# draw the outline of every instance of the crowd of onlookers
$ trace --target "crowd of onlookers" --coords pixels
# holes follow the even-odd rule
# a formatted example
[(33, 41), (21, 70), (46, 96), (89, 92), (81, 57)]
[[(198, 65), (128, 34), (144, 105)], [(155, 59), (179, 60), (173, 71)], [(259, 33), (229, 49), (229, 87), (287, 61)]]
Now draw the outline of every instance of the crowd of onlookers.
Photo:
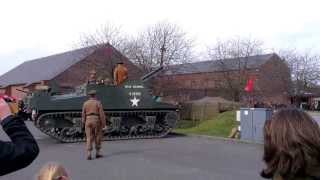
[[(277, 180), (298, 180), (302, 179), (315, 180), (320, 180), (320, 128), (315, 120), (302, 110), (289, 108), (280, 109), (274, 114), (270, 120), (267, 120), (264, 126), (264, 147), (263, 160), (267, 166), (261, 172), (261, 177)], [(32, 163), (39, 153), (39, 148), (35, 140), (23, 122), (23, 118), (13, 115), (11, 110), (7, 103), (2, 99), (0, 99), (0, 122), (4, 130), (11, 139), (11, 142), (6, 142), (0, 141), (0, 176), (10, 173), (25, 167)], [(42, 168), (36, 176), (37, 180), (69, 180), (70, 177), (64, 167), (55, 163), (49, 163)]]
[(300, 103), (300, 105), (294, 104), (290, 104), (272, 103), (273, 102), (266, 103), (261, 101), (257, 101), (253, 103), (253, 107), (256, 108), (266, 108), (275, 109), (273, 110), (289, 107), (295, 107), (306, 110), (315, 111), (319, 111), (320, 109), (320, 103), (312, 101), (310, 104), (306, 103)]
[(267, 103), (260, 101), (258, 101), (254, 103), (253, 106), (255, 108), (269, 108), (274, 110), (283, 108), (292, 107), (285, 104), (275, 103)]

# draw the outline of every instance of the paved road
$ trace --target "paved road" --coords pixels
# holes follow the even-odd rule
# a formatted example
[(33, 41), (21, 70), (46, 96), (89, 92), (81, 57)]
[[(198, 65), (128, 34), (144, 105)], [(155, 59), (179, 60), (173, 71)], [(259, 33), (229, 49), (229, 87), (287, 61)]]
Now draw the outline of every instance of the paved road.
[[(102, 145), (106, 156), (102, 159), (90, 161), (85, 160), (84, 143), (68, 144), (60, 144), (37, 131), (36, 129), (30, 127), (38, 140), (41, 149), (41, 153), (34, 163), (30, 166), (13, 174), (1, 177), (2, 180), (34, 179), (34, 176), (41, 166), (49, 161), (54, 161), (62, 163), (70, 172), (73, 180), (100, 180), (104, 179), (117, 180), (161, 180), (166, 179), (181, 180), (257, 180), (261, 179), (258, 174), (262, 167), (261, 157), (262, 147), (254, 144), (245, 144), (219, 140), (211, 140), (203, 138), (191, 137), (170, 137), (162, 139), (152, 140), (119, 141), (107, 142)], [(6, 139), (5, 135), (1, 132), (0, 139)]]
[(318, 123), (320, 126), (320, 115), (318, 114), (316, 115), (312, 115), (312, 116)]

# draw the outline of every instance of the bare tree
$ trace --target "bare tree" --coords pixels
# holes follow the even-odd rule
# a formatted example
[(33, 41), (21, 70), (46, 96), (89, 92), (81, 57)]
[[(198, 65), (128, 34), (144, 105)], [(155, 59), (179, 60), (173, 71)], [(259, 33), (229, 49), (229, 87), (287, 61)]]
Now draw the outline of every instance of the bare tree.
[(121, 27), (110, 23), (107, 23), (95, 31), (96, 32), (84, 34), (80, 37), (80, 42), (76, 44), (78, 45), (79, 43), (80, 47), (96, 47), (98, 48), (107, 46), (109, 44), (111, 45), (121, 52), (126, 51), (128, 42), (128, 38), (126, 34), (121, 30)]
[(88, 52), (87, 53), (95, 51), (95, 53), (91, 55), (91, 58), (103, 58), (107, 57), (107, 60), (103, 66), (99, 65), (91, 65), (93, 69), (97, 70), (98, 76), (102, 77), (106, 77), (113, 78), (113, 70), (117, 62), (123, 58), (122, 54), (126, 54), (128, 51), (129, 43), (129, 39), (127, 35), (121, 30), (121, 27), (110, 23), (107, 23), (92, 33), (83, 34), (80, 38), (79, 42), (76, 45), (78, 49), (79, 45), (82, 48), (86, 48)]
[(319, 84), (320, 78), (320, 56), (316, 54), (314, 54), (310, 51), (300, 52), (295, 49), (290, 49), (292, 50), (280, 50), (279, 53), (280, 56), (287, 61), (288, 64), (291, 71), (291, 75), (293, 83), (294, 92), (298, 94), (302, 93), (313, 87), (314, 85)]
[(188, 62), (192, 59), (193, 51), (193, 40), (187, 36), (187, 35), (178, 25), (165, 22), (160, 22), (148, 27), (142, 32), (130, 43), (128, 52), (126, 55), (136, 64), (143, 68), (144, 70), (149, 71), (158, 66), (167, 66), (173, 64), (183, 63)]
[(216, 44), (211, 47), (208, 48), (208, 52), (209, 56), (212, 60), (220, 60), (225, 59), (223, 60), (230, 59), (239, 58), (251, 56), (261, 54), (263, 51), (263, 42), (257, 39), (245, 38), (235, 37), (237, 38), (233, 38), (222, 41), (223, 40), (217, 40)]
[[(79, 43), (81, 47), (91, 47), (99, 49), (99, 48), (107, 46), (109, 44), (116, 48), (119, 52), (130, 59), (134, 63), (140, 67), (146, 72), (153, 70), (156, 67), (188, 62), (193, 58), (193, 39), (189, 38), (185, 32), (177, 25), (163, 21), (150, 26), (136, 36), (130, 38), (122, 32), (120, 27), (111, 24), (107, 24), (91, 34), (86, 34), (81, 37)], [(107, 66), (113, 65), (112, 58), (111, 59)]]
[[(248, 57), (260, 54), (263, 52), (262, 44), (263, 46), (263, 42), (255, 39), (247, 38), (242, 38), (236, 37), (238, 38), (232, 38), (224, 41), (218, 40), (214, 46), (208, 48), (208, 54), (210, 59), (218, 62), (220, 71), (223, 75), (226, 86), (225, 88), (230, 96), (236, 101), (240, 100), (241, 94), (244, 88), (247, 79)], [(232, 59), (233, 63), (229, 63)], [(234, 60), (236, 62), (234, 65)]]

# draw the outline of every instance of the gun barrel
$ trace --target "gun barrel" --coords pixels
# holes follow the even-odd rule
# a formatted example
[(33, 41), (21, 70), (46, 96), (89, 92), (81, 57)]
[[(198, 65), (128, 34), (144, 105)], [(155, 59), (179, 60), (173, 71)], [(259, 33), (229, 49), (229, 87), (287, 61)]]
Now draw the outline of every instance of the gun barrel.
[(163, 70), (163, 66), (162, 66), (158, 68), (153, 71), (150, 72), (145, 75), (140, 79), (144, 82), (155, 76), (157, 74)]
[(16, 89), (16, 90), (27, 94), (30, 93), (30, 92), (19, 89)]

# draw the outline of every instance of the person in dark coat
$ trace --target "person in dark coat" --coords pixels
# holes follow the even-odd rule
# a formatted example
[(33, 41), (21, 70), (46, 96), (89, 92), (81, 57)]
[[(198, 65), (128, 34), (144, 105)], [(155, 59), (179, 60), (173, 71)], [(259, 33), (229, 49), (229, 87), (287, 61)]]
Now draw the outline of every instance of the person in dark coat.
[(11, 140), (11, 142), (0, 141), (0, 176), (2, 176), (26, 167), (32, 163), (39, 154), (39, 148), (34, 138), (27, 128), (22, 118), (18, 116), (13, 116), (12, 112), (8, 104), (2, 99), (0, 99), (0, 123), (4, 131), (8, 135)]

